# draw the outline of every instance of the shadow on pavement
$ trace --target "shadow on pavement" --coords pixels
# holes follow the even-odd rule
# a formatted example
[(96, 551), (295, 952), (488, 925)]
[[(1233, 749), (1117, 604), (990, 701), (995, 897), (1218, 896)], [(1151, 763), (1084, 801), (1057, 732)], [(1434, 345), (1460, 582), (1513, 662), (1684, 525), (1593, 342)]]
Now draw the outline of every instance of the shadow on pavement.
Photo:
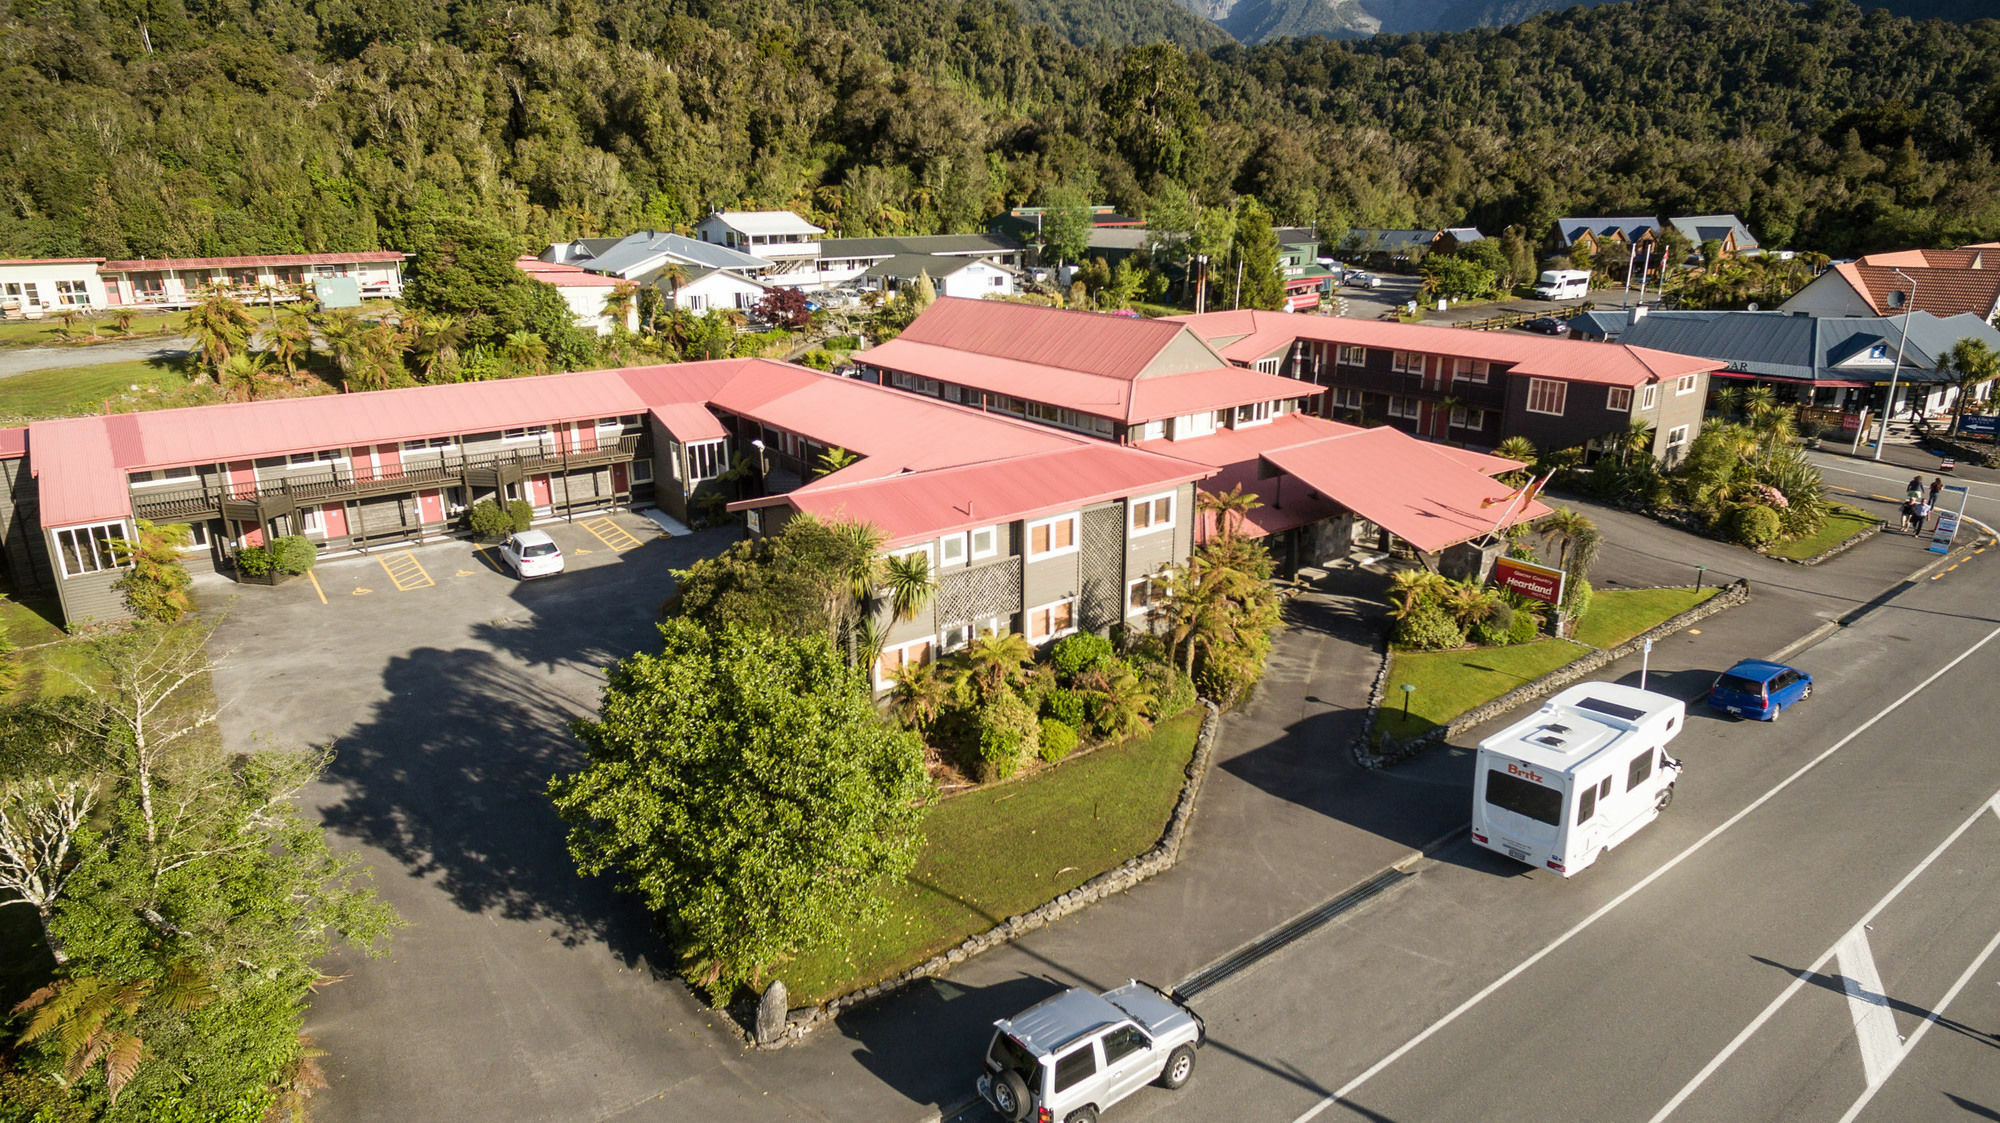
[(968, 987), (941, 979), (931, 979), (901, 990), (893, 1002), (877, 1003), (842, 1017), (836, 1023), (842, 1035), (857, 1044), (852, 1057), (882, 1082), (916, 1103), (942, 1109), (977, 1093), (975, 1083), (997, 1019), (1012, 1016), (1065, 989), (1065, 985), (1047, 977), (1022, 975), (985, 987)]
[(1763, 956), (1752, 956), (1753, 961), (1772, 967), (1839, 995), (1855, 998), (1921, 1019), (1932, 1021), (1941, 1028), (1961, 1035), (1987, 1047), (2000, 1048), (2000, 1036), (1980, 1030), (1921, 1006), (1866, 989), (1854, 980), (1843, 975), (1814, 972), (1788, 966)]

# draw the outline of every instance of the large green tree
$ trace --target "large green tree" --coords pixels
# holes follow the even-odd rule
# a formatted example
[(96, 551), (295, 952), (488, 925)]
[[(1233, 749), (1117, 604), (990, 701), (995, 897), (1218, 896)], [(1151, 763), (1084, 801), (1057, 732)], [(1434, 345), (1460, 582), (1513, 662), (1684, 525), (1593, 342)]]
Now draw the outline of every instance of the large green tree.
[(1240, 307), (1274, 310), (1282, 306), (1285, 291), (1279, 259), (1279, 249), (1269, 212), (1257, 199), (1245, 197), (1239, 204), (1236, 226), (1236, 247), (1241, 266), (1240, 296), (1237, 301)]
[(919, 821), (929, 793), (920, 739), (891, 725), (877, 712), (862, 674), (848, 667), (825, 638), (780, 636), (734, 624), (713, 631), (685, 618), (661, 623), (662, 651), (628, 656), (610, 674), (598, 717), (574, 726), (587, 751), (584, 767), (551, 783), (553, 802), (571, 825), (569, 847), (584, 874), (616, 873), (622, 885), (664, 916), (680, 944), (690, 976), (720, 1000), (744, 984), (758, 985), (785, 956), (807, 945), (835, 939), (853, 919), (874, 914), (882, 881), (908, 872), (917, 854)]

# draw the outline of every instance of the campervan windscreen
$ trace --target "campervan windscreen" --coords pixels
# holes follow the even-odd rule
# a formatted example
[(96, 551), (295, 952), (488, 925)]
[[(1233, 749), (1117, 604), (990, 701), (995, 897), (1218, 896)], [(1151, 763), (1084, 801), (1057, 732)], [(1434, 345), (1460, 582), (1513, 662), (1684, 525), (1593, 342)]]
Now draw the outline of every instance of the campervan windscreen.
[(1486, 791), (1487, 802), (1493, 806), (1551, 826), (1560, 824), (1562, 810), (1562, 793), (1558, 790), (1530, 782), (1499, 769), (1489, 769)]

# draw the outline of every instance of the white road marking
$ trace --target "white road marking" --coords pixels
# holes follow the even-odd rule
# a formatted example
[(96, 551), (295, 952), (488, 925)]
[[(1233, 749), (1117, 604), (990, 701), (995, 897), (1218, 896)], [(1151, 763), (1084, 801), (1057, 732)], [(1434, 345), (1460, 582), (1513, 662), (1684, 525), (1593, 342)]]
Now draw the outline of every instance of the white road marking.
[(1884, 987), (1867, 939), (1865, 926), (1858, 925), (1834, 948), (1843, 988), (1851, 1006), (1854, 1028), (1860, 1048), (1868, 1089), (1878, 1087), (1899, 1064), (1902, 1046)]
[[(1670, 1100), (1652, 1118), (1651, 1123), (1659, 1123), (1674, 1111), (1716, 1071), (1792, 997), (1817, 975), (1840, 948), (1836, 944), (1805, 970), (1798, 972), (1793, 982), (1782, 992)], [(1860, 931), (1899, 895), (1967, 830), (1990, 810), (2000, 813), (2000, 791), (1965, 820), (1922, 861), (1908, 873), (1855, 924), (1855, 931)], [(1899, 1050), (1894, 1061), (1899, 1064), (1902, 1055)]]
[[(1498, 978), (1295, 1119), (1293, 1123), (1305, 1123), (1346, 1098), (1364, 1084), (1480, 1004), (1485, 999), (1571, 941), (1765, 804), (1983, 647), (2000, 636), (2000, 628), (1995, 628), (1910, 690), (1677, 855)], [(1804, 985), (1801, 979), (1792, 988)]]
[[(1997, 933), (1988, 943), (1977, 958), (1970, 964), (1938, 1003), (1936, 1007), (1912, 1033), (1898, 1061), (1915, 1048), (1930, 1027), (1938, 1021), (1942, 1014), (1976, 973), (1982, 970), (1986, 962), (2000, 946), (2000, 933)], [(1871, 1084), (1842, 1117), (1839, 1123), (1852, 1123), (1866, 1107), (1879, 1089), (1880, 1084)], [(2000, 806), (1995, 806), (1996, 812), (2000, 812)]]

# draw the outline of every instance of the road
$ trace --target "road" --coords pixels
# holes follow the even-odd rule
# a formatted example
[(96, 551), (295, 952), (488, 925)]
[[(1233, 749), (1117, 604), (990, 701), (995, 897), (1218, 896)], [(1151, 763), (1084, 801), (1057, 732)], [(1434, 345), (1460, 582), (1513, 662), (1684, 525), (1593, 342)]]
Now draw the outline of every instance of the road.
[(2000, 572), (1984, 557), (1935, 581), (1921, 580), (1793, 658), (1816, 673), (1816, 696), (1780, 723), (1756, 726), (1695, 714), (1673, 750), (1688, 766), (1672, 809), (1603, 862), (1568, 882), (1459, 842), (1435, 852), (1385, 895), (1204, 995), (1200, 1006), (1214, 1035), (1194, 1084), (1178, 1095), (1149, 1091), (1119, 1112), (1120, 1118), (1302, 1120), (1914, 1120), (2000, 1117), (2000, 1070), (1992, 1065), (2000, 1022), (2000, 781), (1986, 699), (2000, 656), (2000, 630), (1990, 606)]
[(135, 361), (179, 359), (187, 354), (194, 343), (191, 339), (175, 337), (157, 337), (151, 339), (81, 345), (70, 347), (39, 347), (0, 351), (0, 379), (41, 370), (74, 368)]

